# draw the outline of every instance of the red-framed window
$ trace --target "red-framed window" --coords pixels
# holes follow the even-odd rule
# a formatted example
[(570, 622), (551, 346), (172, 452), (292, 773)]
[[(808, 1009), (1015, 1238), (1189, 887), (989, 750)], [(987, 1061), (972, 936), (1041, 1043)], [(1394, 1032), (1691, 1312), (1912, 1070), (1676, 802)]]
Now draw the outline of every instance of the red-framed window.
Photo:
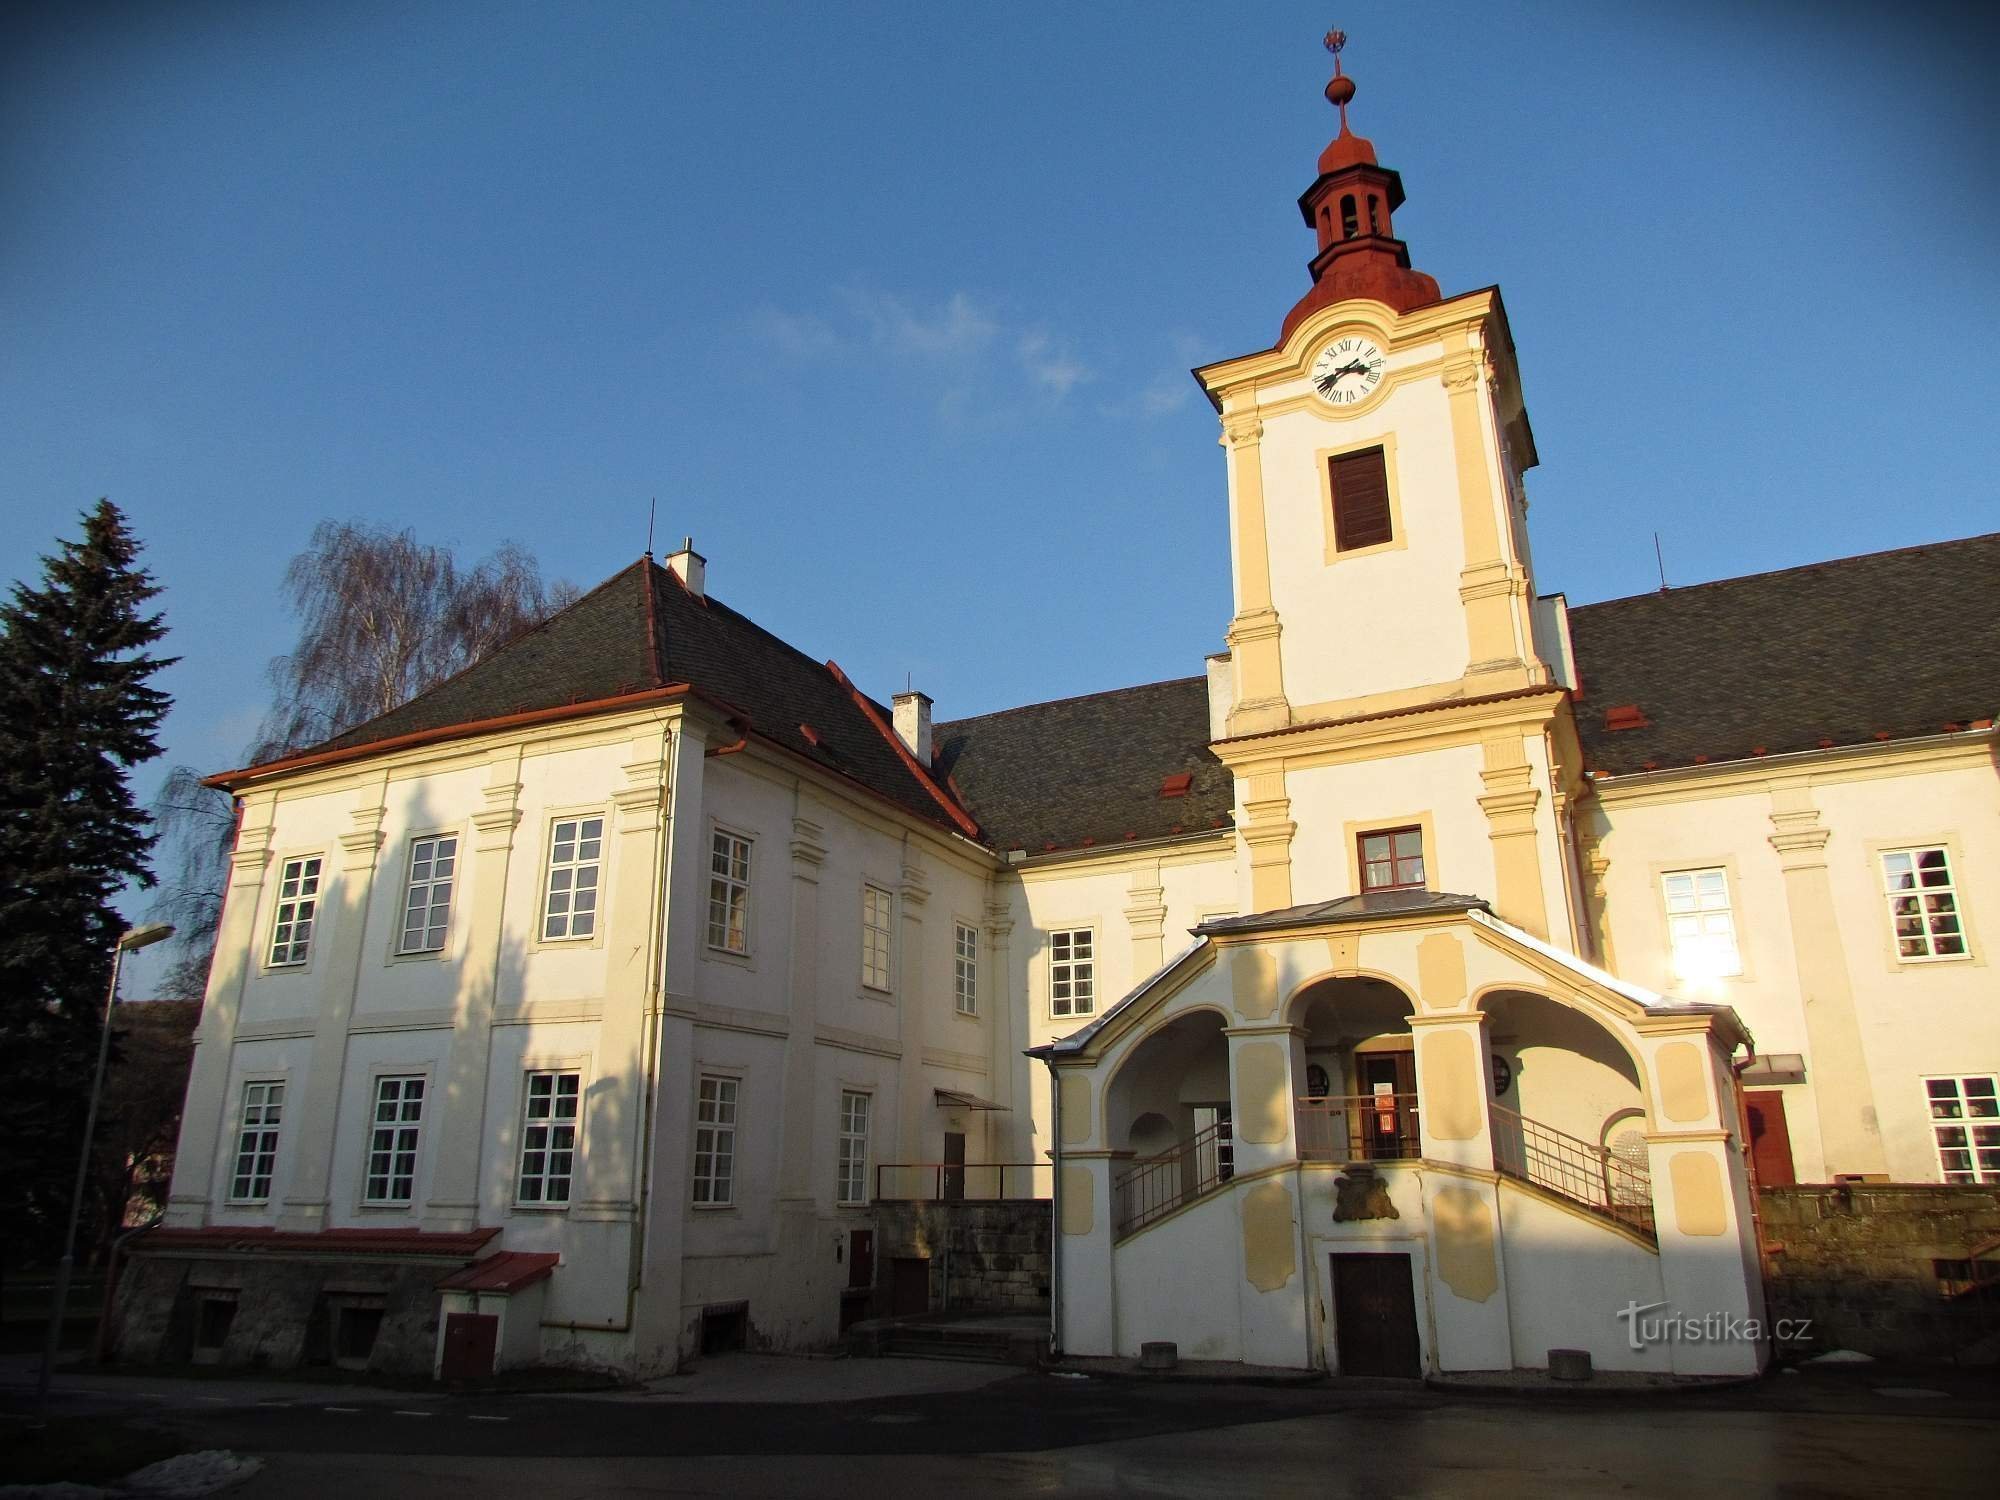
[(1422, 833), (1418, 826), (1362, 833), (1358, 838), (1362, 892), (1424, 888), (1426, 877)]

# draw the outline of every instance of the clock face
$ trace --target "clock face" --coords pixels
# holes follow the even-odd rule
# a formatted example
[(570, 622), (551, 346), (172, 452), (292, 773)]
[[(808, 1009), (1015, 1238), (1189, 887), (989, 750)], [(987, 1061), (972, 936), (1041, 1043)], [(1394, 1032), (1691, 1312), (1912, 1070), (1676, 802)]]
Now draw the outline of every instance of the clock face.
[(1346, 335), (1336, 340), (1321, 351), (1311, 366), (1310, 378), (1316, 391), (1331, 404), (1338, 406), (1355, 404), (1374, 392), (1383, 378), (1386, 357), (1378, 345), (1363, 335)]

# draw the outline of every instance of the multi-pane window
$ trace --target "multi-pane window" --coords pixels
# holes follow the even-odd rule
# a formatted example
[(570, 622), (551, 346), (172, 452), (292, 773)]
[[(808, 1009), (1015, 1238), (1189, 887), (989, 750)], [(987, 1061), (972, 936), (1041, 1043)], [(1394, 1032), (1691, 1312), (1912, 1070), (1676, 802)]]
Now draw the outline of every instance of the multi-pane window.
[(891, 988), (891, 937), (893, 898), (888, 891), (870, 885), (864, 886), (862, 934), (862, 981), (865, 986), (879, 991)]
[(286, 860), (282, 865), (276, 913), (269, 958), (270, 965), (276, 966), (304, 964), (307, 959), (315, 918), (322, 874), (322, 859), (316, 856)]
[(247, 1082), (243, 1089), (238, 1140), (229, 1196), (233, 1202), (259, 1202), (269, 1200), (276, 1157), (285, 1089), (283, 1081)]
[(1996, 1075), (1976, 1075), (1926, 1079), (1925, 1084), (1942, 1178), (1947, 1183), (2000, 1182), (2000, 1090), (1996, 1090)]
[(837, 1164), (837, 1201), (843, 1205), (863, 1204), (868, 1201), (867, 1182), (868, 1143), (871, 1096), (865, 1092), (843, 1091), (841, 1096)]
[(693, 1181), (693, 1203), (700, 1205), (729, 1205), (733, 1200), (733, 1171), (739, 1080), (729, 1077), (702, 1075), (698, 1084)]
[(573, 1071), (534, 1071), (526, 1074), (521, 1159), (516, 1200), (524, 1204), (568, 1204), (574, 1167), (580, 1102), (580, 1074)]
[(442, 951), (445, 943), (457, 870), (458, 837), (449, 835), (416, 839), (412, 842), (399, 952), (409, 954)]
[(977, 1011), (977, 953), (978, 933), (976, 928), (960, 923), (955, 925), (953, 986), (956, 1011), (962, 1015), (975, 1015)]
[(561, 819), (553, 823), (542, 934), (545, 941), (587, 938), (595, 933), (605, 818), (593, 816)]
[(1682, 979), (1695, 980), (1741, 974), (1742, 969), (1735, 931), (1726, 871), (1720, 867), (1665, 873), (1662, 882), (1675, 973)]
[(1092, 1015), (1095, 1007), (1094, 964), (1094, 930), (1089, 928), (1052, 931), (1050, 935), (1050, 1010), (1053, 1017)]
[(1358, 842), (1362, 892), (1422, 888), (1426, 878), (1421, 828), (1412, 826), (1360, 835)]
[(1944, 847), (1930, 846), (1886, 851), (1881, 856), (1885, 891), (1899, 958), (1906, 960), (1965, 957), (1967, 949), (1948, 853)]
[(707, 946), (731, 953), (747, 953), (747, 912), (749, 889), (751, 840), (717, 829), (712, 837), (707, 929)]
[(364, 1201), (371, 1204), (406, 1204), (412, 1201), (426, 1080), (423, 1076), (384, 1076), (376, 1080), (364, 1193)]

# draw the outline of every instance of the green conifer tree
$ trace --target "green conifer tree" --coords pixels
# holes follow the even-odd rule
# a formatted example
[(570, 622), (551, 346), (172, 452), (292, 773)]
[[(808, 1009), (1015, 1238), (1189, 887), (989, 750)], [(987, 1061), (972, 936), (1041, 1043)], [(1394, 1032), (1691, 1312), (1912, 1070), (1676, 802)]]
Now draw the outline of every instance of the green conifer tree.
[(83, 517), (84, 535), (45, 560), (42, 588), (17, 584), (0, 612), (0, 1206), (5, 1204), (0, 1263), (50, 1257), (64, 1221), (108, 980), (111, 948), (125, 925), (111, 902), (125, 884), (150, 885), (151, 820), (133, 801), (126, 773), (161, 752), (156, 736), (171, 701), (148, 680), (171, 661), (145, 653), (165, 632), (159, 615), (144, 608), (160, 591), (136, 561), (139, 549), (118, 509), (103, 499)]

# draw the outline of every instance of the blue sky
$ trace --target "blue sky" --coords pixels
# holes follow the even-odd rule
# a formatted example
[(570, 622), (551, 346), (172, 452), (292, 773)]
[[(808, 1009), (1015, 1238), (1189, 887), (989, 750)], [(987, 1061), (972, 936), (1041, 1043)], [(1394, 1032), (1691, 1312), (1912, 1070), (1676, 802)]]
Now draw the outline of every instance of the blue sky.
[(146, 544), (173, 631), (171, 760), (233, 765), (265, 701), (264, 664), (292, 639), (276, 580), (323, 517), (405, 524), (472, 557), (517, 538), (555, 575), (589, 586), (638, 555), (655, 495), (662, 542), (693, 534), (718, 595), (885, 698), (911, 676), (947, 717), (1197, 671), (1229, 616), (1222, 454), (1189, 366), (1267, 346), (1305, 283), (1311, 240), (1294, 205), (1333, 126), (1318, 38), (1333, 19), (1349, 30), (1355, 125), (1406, 181), (1398, 229), (1447, 293), (1498, 282), (1509, 307), (1543, 466), (1529, 478), (1539, 584), (1585, 602), (1655, 587), (1653, 530), (1680, 584), (1977, 532), (2000, 526), (2000, 392), (1993, 24), (1972, 7), (1515, 5), (780, 5), (88, 4), (12, 9), (0, 36), (0, 579), (21, 578), (101, 493), (125, 507)]

